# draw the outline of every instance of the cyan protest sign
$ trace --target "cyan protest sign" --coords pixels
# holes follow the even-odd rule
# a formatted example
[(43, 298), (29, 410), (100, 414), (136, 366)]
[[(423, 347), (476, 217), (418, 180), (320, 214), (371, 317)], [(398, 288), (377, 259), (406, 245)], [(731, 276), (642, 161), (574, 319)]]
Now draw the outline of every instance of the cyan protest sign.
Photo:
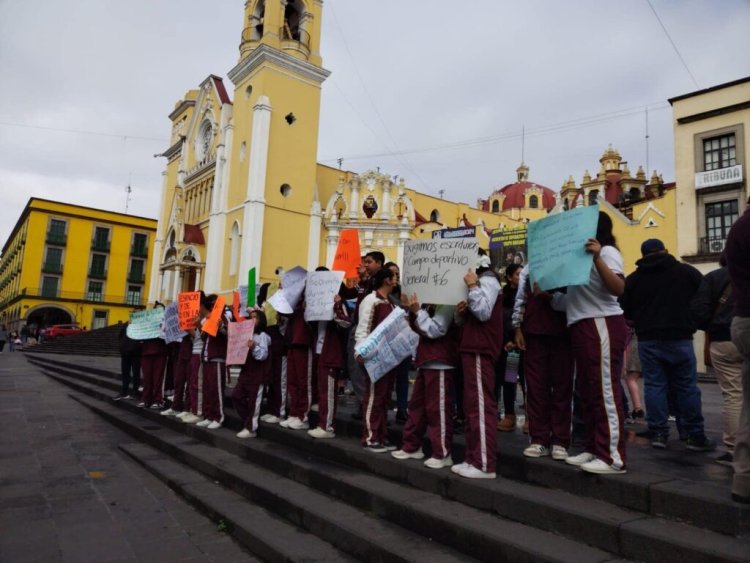
[(542, 290), (566, 286), (584, 285), (589, 282), (592, 259), (592, 255), (585, 252), (585, 244), (588, 238), (595, 238), (597, 227), (599, 211), (598, 205), (578, 208), (549, 216), (529, 223), (528, 231), (529, 270), (532, 283), (537, 283)]

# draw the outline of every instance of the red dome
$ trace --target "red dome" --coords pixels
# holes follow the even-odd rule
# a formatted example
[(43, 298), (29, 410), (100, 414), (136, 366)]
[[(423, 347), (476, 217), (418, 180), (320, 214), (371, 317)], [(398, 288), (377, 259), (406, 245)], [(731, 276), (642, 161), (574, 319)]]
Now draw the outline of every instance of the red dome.
[(494, 192), (490, 198), (491, 201), (496, 195), (501, 194), (505, 196), (502, 211), (514, 208), (524, 208), (526, 205), (524, 192), (531, 187), (536, 187), (542, 191), (542, 200), (538, 208), (551, 209), (556, 203), (555, 192), (548, 188), (532, 182), (523, 181), (507, 185)]

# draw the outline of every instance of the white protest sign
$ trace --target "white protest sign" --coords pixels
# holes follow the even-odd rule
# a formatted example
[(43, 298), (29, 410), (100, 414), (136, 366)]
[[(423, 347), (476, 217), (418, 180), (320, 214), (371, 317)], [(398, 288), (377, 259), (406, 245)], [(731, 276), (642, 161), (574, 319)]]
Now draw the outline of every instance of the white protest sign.
[(304, 318), (306, 322), (317, 321), (328, 321), (332, 320), (334, 315), (333, 311), (334, 299), (338, 293), (345, 273), (341, 271), (321, 271), (307, 273), (307, 280), (305, 290), (305, 309)]
[(289, 315), (293, 313), (293, 309), (287, 300), (286, 295), (283, 289), (278, 289), (269, 299), (268, 297), (267, 301), (273, 308), (277, 313)]
[(243, 322), (232, 322), (228, 324), (227, 354), (226, 361), (226, 365), (243, 365), (246, 361), (249, 350), (248, 345), (248, 341), (253, 338), (255, 321), (253, 319)]
[(282, 287), (286, 299), (293, 310), (297, 305), (302, 296), (307, 275), (307, 271), (300, 266), (297, 266), (286, 273), (282, 279)]
[(364, 365), (370, 378), (373, 382), (377, 381), (407, 358), (414, 354), (419, 341), (419, 336), (410, 327), (407, 320), (407, 313), (402, 308), (397, 308), (378, 325), (368, 337), (355, 347), (355, 353), (364, 358)]
[(165, 310), (161, 307), (134, 312), (130, 313), (130, 323), (127, 328), (126, 332), (128, 337), (134, 340), (147, 340), (161, 337), (161, 328), (164, 318)]
[(239, 285), (237, 290), (239, 294), (240, 298), (240, 314), (244, 317), (248, 316), (247, 310), (248, 294), (248, 285)]
[(179, 322), (180, 322), (177, 302), (171, 302), (166, 308), (164, 314), (163, 329), (163, 337), (166, 343), (168, 344), (172, 342), (180, 342), (187, 333), (179, 328)]
[(414, 241), (407, 241), (404, 246), (404, 257), (402, 277), (402, 293), (408, 295), (416, 293), (420, 303), (453, 305), (467, 298), (468, 290), (463, 278), (468, 271), (475, 269), (478, 252), (478, 242), (476, 238), (460, 238), (456, 239), (437, 239)]

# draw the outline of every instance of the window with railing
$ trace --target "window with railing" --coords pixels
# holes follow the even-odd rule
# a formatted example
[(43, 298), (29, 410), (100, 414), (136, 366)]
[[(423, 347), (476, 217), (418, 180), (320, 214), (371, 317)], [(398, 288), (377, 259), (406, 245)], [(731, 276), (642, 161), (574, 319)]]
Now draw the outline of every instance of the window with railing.
[(129, 269), (128, 280), (129, 282), (138, 283), (143, 283), (145, 280), (145, 275), (144, 271), (145, 265), (145, 261), (138, 259), (131, 259), (130, 270)]
[(88, 281), (88, 290), (86, 298), (90, 301), (102, 302), (104, 294), (103, 291), (103, 282), (97, 281)]
[(49, 225), (49, 229), (47, 233), (46, 242), (47, 244), (60, 245), (66, 245), (66, 230), (67, 224), (65, 221), (58, 219), (51, 219)]
[(700, 239), (700, 251), (704, 254), (719, 253), (723, 250), (726, 239), (730, 229), (739, 216), (739, 203), (737, 199), (705, 204), (705, 214), (706, 236)]
[(62, 274), (62, 254), (63, 250), (61, 248), (49, 247), (46, 250), (46, 255), (45, 260), (42, 266), (42, 270), (44, 273), (57, 274)]
[(126, 297), (126, 303), (130, 305), (141, 305), (141, 299), (142, 287), (138, 286), (129, 285)]
[(51, 276), (43, 276), (42, 280), (41, 295), (42, 297), (46, 297), (53, 298), (58, 297), (59, 287), (59, 278)]
[(93, 278), (102, 279), (106, 278), (106, 255), (98, 254), (93, 254), (91, 258), (91, 264), (89, 272), (89, 277)]
[(103, 252), (109, 252), (110, 248), (109, 235), (110, 237), (110, 229), (105, 227), (101, 227), (97, 226), (94, 231), (94, 236), (92, 240), (92, 250)]
[(136, 233), (133, 235), (133, 239), (131, 247), (131, 255), (135, 256), (139, 256), (146, 257), (148, 254), (148, 235), (140, 233)]
[(736, 156), (736, 144), (735, 133), (724, 135), (703, 140), (704, 166), (704, 171), (710, 171), (737, 165)]

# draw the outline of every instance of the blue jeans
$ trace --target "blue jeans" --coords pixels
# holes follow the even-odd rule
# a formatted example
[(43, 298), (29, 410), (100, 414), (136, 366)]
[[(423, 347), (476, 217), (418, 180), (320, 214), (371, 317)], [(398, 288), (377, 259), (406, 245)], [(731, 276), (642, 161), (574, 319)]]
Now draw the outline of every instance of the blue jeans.
[(669, 435), (668, 415), (668, 395), (672, 391), (679, 412), (680, 424), (685, 433), (689, 436), (704, 435), (704, 422), (701, 406), (701, 392), (697, 385), (696, 361), (692, 340), (657, 340), (643, 341), (639, 340), (638, 348), (644, 382), (644, 391), (647, 415), (646, 419), (650, 430), (655, 433)]

